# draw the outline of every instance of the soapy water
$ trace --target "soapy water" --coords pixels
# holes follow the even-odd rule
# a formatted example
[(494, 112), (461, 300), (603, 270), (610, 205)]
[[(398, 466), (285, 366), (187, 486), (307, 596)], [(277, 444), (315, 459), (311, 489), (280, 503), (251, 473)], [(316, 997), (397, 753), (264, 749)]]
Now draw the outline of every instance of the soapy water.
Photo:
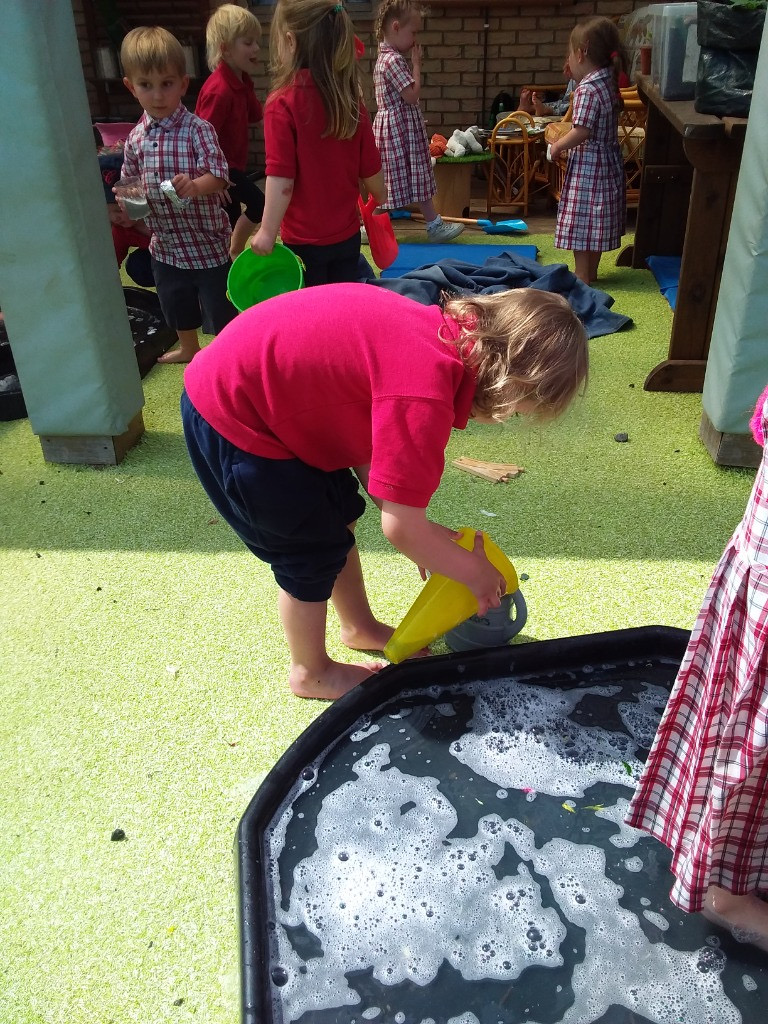
[(737, 943), (696, 915), (685, 915), (670, 903), (669, 852), (659, 843), (622, 821), (668, 691), (654, 681), (669, 678), (670, 665), (630, 665), (607, 666), (536, 685), (519, 678), (407, 693), (358, 722), (314, 763), (305, 767), (267, 829), (271, 992), (274, 1024), (360, 1024), (368, 1020), (389, 1024), (608, 1024), (735, 1024), (761, 1020), (768, 983), (760, 952)]

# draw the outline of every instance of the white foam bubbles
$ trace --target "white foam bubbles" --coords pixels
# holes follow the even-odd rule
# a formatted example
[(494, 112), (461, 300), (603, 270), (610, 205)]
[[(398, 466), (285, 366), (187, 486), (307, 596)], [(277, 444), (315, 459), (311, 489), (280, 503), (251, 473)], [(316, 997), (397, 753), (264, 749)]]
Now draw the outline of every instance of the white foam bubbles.
[(584, 959), (575, 965), (572, 978), (574, 1001), (561, 1018), (562, 1024), (592, 1024), (603, 1017), (612, 1005), (619, 1005), (657, 1024), (741, 1024), (741, 1014), (724, 993), (720, 977), (723, 959), (719, 950), (707, 946), (693, 952), (675, 950), (662, 942), (651, 943), (645, 935), (636, 916), (618, 903), (623, 890), (605, 876), (605, 854), (595, 847), (576, 845), (564, 839), (552, 839), (533, 858), (533, 869), (549, 878), (554, 897), (566, 918), (584, 931)]
[(643, 910), (643, 917), (662, 931), (667, 931), (669, 928), (669, 921), (659, 913), (646, 910)]
[(514, 980), (530, 965), (557, 967), (563, 962), (558, 948), (566, 932), (555, 909), (542, 906), (540, 887), (525, 864), (499, 881), (494, 871), (509, 842), (528, 859), (534, 848), (533, 832), (513, 819), (505, 823), (497, 814), (481, 817), (474, 837), (448, 840), (458, 821), (455, 809), (438, 788), (438, 779), (411, 777), (390, 765), (390, 748), (380, 743), (352, 766), (359, 780), (347, 782), (325, 797), (316, 822), (316, 851), (296, 865), (288, 909), (277, 914), (285, 928), (303, 928), (318, 940), (324, 955), (303, 961), (298, 958), (282, 928), (277, 931), (280, 964), (286, 976), (279, 990), (289, 1020), (297, 1020), (305, 1011), (357, 1004), (359, 996), (348, 987), (347, 972), (371, 969), (375, 980), (390, 986), (407, 981), (423, 986), (431, 982), (445, 960), (467, 980)]
[(550, 689), (509, 679), (500, 681), (492, 690), (478, 687), (474, 697), (473, 714), (467, 731), (451, 745), (450, 751), (457, 759), (502, 788), (531, 789), (559, 797), (582, 797), (588, 787), (599, 781), (627, 786), (632, 785), (627, 766), (634, 777), (639, 775), (642, 766), (636, 755), (638, 746), (632, 735), (599, 727), (580, 724), (569, 717), (586, 695), (609, 697), (619, 691), (617, 687), (599, 686), (566, 690)]
[(609, 837), (609, 841), (618, 848), (627, 848), (635, 845), (643, 835), (642, 831), (627, 824), (624, 820), (628, 812), (629, 806), (629, 801), (620, 797), (614, 805), (601, 808), (595, 811), (597, 817), (613, 822), (619, 828), (619, 833)]

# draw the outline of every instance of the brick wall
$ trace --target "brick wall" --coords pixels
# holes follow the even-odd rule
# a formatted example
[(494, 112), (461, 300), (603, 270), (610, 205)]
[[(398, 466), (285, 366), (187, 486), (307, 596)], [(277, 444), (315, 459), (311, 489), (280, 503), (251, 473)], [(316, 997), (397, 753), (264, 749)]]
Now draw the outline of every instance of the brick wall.
[[(428, 133), (450, 134), (456, 128), (464, 128), (487, 119), (493, 98), (501, 90), (517, 95), (525, 84), (560, 82), (570, 32), (576, 21), (595, 13), (616, 18), (646, 4), (646, 0), (579, 0), (575, 2), (546, 4), (536, 0), (528, 4), (501, 3), (485, 8), (451, 0), (443, 6), (432, 5), (419, 38), (424, 48), (421, 106), (427, 120)], [(119, 82), (96, 87), (83, 5), (93, 7), (93, 0), (73, 0), (93, 114), (134, 119), (137, 115), (136, 103)], [(375, 6), (367, 11), (363, 4), (350, 7), (357, 34), (366, 45), (366, 53), (361, 61), (369, 110), (375, 111), (371, 77), (377, 46), (372, 34)], [(253, 7), (264, 29), (263, 50), (266, 72), (254, 79), (259, 96), (265, 97), (270, 86), (266, 68), (271, 7)], [(198, 42), (204, 38), (204, 4), (197, 0), (173, 0), (173, 8), (196, 12), (200, 24)], [(263, 139), (257, 129), (252, 139), (252, 165), (263, 168)], [(192, 108), (200, 82), (192, 82), (187, 104)], [(129, 10), (131, 0), (121, 0), (120, 7)], [(98, 36), (98, 25), (90, 30)]]

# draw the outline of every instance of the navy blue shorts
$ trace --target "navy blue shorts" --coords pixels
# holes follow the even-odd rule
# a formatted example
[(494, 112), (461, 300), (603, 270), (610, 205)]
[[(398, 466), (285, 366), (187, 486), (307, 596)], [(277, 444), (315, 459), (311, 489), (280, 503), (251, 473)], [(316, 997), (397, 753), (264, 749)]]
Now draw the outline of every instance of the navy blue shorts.
[(341, 242), (328, 245), (307, 245), (290, 243), (289, 247), (303, 262), (305, 266), (304, 282), (306, 287), (332, 283), (354, 282), (359, 279), (360, 231), (350, 238)]
[(185, 438), (193, 466), (206, 492), (219, 513), (257, 557), (270, 565), (278, 585), (296, 599), (311, 602), (327, 600), (355, 539), (349, 528), (365, 511), (365, 502), (358, 489), (357, 479), (349, 468), (326, 473), (297, 459), (269, 459), (244, 452), (221, 436), (197, 411), (183, 390), (181, 398), (181, 412)]
[(237, 311), (227, 298), (227, 280), (230, 262), (217, 267), (204, 269), (184, 269), (160, 262), (152, 258), (151, 267), (163, 314), (168, 325), (178, 331), (194, 330), (200, 327), (205, 319), (205, 332), (216, 334), (237, 315)]

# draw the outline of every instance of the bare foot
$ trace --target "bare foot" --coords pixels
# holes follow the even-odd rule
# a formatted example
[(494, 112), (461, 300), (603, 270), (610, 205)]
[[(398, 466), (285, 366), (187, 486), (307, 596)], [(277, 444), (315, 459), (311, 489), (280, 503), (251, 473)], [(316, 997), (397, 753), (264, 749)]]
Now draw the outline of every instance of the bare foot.
[(735, 895), (717, 886), (712, 885), (708, 888), (702, 912), (703, 916), (713, 923), (730, 931), (737, 941), (753, 944), (768, 952), (768, 904), (757, 895)]
[(371, 617), (370, 623), (363, 627), (356, 628), (342, 625), (340, 633), (342, 642), (348, 647), (354, 650), (372, 651), (381, 652), (394, 634), (394, 628)]
[(171, 350), (158, 357), (157, 362), (166, 364), (183, 363), (187, 363), (191, 361), (194, 356), (200, 350), (198, 349), (193, 352), (188, 352), (179, 348)]
[(298, 666), (292, 666), (289, 678), (289, 684), (292, 691), (296, 696), (313, 699), (334, 700), (339, 698), (376, 672), (385, 666), (383, 662), (371, 661), (354, 664), (344, 664), (335, 662), (329, 659), (325, 670), (320, 673), (309, 674), (306, 670)]

